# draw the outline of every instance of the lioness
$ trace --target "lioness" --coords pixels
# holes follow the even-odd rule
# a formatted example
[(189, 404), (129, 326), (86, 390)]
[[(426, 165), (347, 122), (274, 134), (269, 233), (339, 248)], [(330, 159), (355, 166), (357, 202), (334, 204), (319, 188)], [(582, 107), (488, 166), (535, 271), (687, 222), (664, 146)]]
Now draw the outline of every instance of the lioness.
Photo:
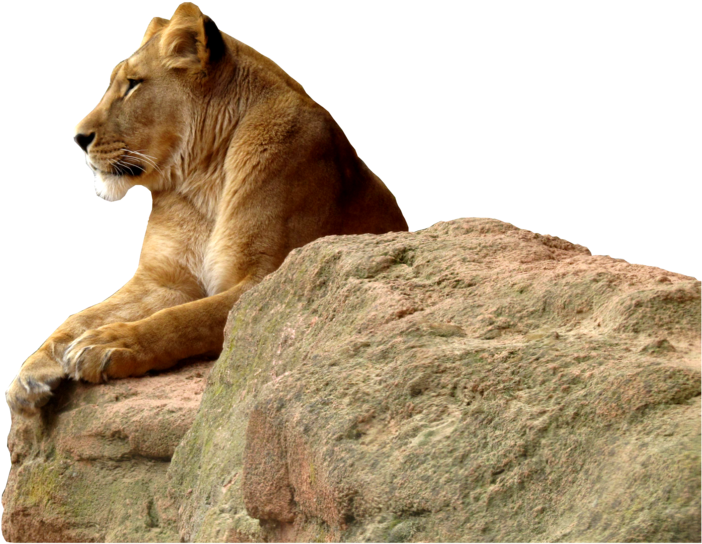
[(279, 267), (290, 251), (324, 235), (407, 231), (406, 222), (391, 192), (364, 164), (328, 112), (308, 97), (303, 88), (272, 61), (219, 30), (213, 21), (190, 2), (180, 5), (170, 20), (153, 18), (138, 51), (113, 69), (108, 89), (96, 108), (77, 126), (75, 140), (84, 151), (95, 176), (96, 194), (109, 201), (120, 200), (133, 185), (143, 185), (152, 192), (153, 204), (137, 271), (132, 279), (112, 297), (67, 319), (24, 364), (6, 394), (12, 410), (26, 414), (36, 413), (64, 377), (99, 383), (107, 379), (142, 375), (151, 370), (168, 368), (182, 358), (221, 351), (226, 314), (241, 295)]

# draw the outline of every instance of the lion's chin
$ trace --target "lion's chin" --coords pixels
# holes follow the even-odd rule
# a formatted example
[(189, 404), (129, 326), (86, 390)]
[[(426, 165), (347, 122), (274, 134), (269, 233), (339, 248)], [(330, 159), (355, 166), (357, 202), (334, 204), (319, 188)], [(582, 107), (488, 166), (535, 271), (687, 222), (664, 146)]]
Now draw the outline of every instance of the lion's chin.
[(94, 179), (94, 186), (96, 194), (101, 198), (107, 201), (116, 201), (122, 199), (126, 194), (132, 185), (124, 176), (118, 176), (102, 172), (96, 172)]

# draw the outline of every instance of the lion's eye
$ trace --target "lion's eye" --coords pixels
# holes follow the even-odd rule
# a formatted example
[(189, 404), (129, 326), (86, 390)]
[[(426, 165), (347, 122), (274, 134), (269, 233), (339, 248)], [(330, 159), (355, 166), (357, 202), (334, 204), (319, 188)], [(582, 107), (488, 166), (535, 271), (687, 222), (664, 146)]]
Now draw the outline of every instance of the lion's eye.
[(128, 83), (129, 83), (127, 91), (125, 93), (125, 97), (130, 92), (138, 85), (142, 82), (142, 80), (134, 79), (128, 79)]

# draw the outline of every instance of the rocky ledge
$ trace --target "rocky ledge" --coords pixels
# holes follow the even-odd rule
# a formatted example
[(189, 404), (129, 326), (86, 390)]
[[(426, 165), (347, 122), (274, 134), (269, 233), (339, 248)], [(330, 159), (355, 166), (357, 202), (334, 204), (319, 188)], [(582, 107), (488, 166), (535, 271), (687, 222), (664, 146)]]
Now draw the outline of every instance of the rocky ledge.
[(293, 252), (278, 271), (241, 298), (230, 314), (223, 353), (211, 369), (204, 361), (146, 378), (115, 381), (102, 386), (66, 383), (36, 421), (15, 419), (9, 441), (13, 465), (4, 497), (3, 533), (8, 540), (159, 541), (700, 541), (700, 283), (692, 278), (603, 256), (555, 237), (539, 235), (490, 219), (464, 219), (435, 225), (421, 232), (324, 238)]

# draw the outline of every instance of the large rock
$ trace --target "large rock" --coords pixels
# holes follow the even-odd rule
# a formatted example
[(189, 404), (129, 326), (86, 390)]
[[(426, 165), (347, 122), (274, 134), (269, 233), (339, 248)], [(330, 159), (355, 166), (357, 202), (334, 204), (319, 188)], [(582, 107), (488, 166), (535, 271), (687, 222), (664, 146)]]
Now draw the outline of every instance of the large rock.
[[(11, 439), (14, 466), (5, 496), (4, 535), (11, 539), (173, 540), (226, 541), (269, 540), (432, 541), (700, 541), (700, 283), (689, 277), (598, 255), (557, 238), (537, 235), (494, 220), (466, 219), (437, 224), (424, 232), (325, 238), (293, 252), (278, 271), (241, 298), (230, 315), (223, 354), (212, 369), (194, 424), (167, 462), (194, 409), (192, 404), (171, 420), (167, 413), (179, 406), (180, 396), (163, 392), (162, 403), (148, 404), (149, 395), (131, 397), (139, 406), (118, 408), (121, 399), (94, 402), (96, 392), (172, 380), (158, 392), (185, 383), (187, 368), (142, 380), (117, 381), (98, 388), (72, 385), (48, 409), (42, 425), (15, 425)], [(110, 418), (94, 414), (120, 413), (113, 427)]]

